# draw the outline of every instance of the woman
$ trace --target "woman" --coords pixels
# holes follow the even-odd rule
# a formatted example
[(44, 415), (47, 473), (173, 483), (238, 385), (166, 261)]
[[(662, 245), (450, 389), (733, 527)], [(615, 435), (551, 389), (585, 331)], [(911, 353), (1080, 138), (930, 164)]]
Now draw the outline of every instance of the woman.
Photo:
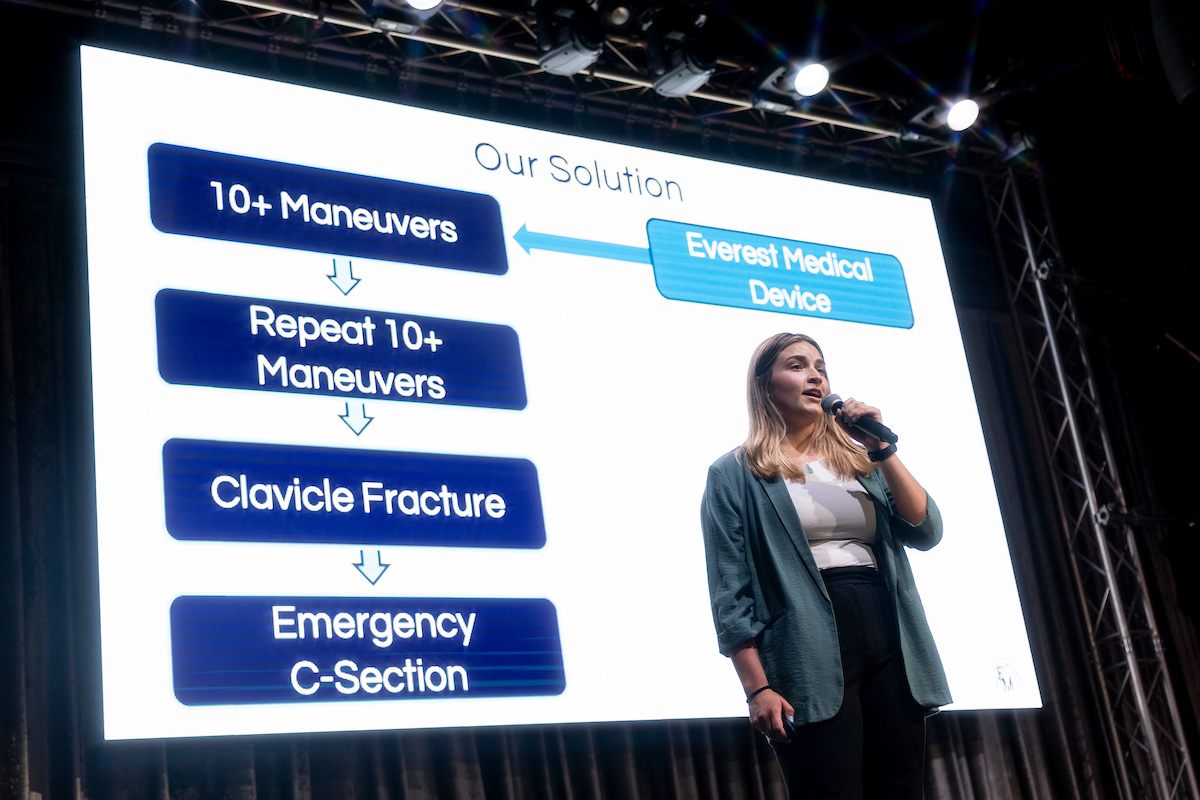
[(710, 594), (721, 653), (731, 657), (748, 699), (751, 725), (769, 737), (781, 765), (789, 797), (918, 800), (923, 796), (924, 716), (952, 700), (903, 547), (929, 549), (941, 540), (941, 519), (936, 505), (900, 461), (895, 449), (852, 425), (866, 416), (882, 422), (879, 410), (849, 398), (834, 417), (823, 413), (820, 400), (830, 391), (822, 350), (810, 336), (784, 333), (762, 342), (753, 356), (747, 381), (751, 430), (746, 443), (711, 465), (702, 506)]

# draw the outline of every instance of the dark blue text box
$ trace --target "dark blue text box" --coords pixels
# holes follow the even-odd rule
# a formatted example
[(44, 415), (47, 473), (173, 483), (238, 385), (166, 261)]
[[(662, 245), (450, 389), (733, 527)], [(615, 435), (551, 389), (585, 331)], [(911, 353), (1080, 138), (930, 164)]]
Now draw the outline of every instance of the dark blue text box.
[(163, 448), (166, 527), (173, 538), (187, 540), (330, 543), (480, 547), (540, 548), (546, 541), (537, 470), (531, 461), (520, 459), (170, 439)]
[(509, 326), (164, 289), (156, 297), (159, 374), (169, 383), (190, 385), (510, 409), (524, 409), (526, 397), (518, 336)]
[(153, 224), (162, 232), (494, 274), (506, 274), (508, 267), (499, 205), (492, 196), (156, 143), (148, 151), (150, 205)]
[(438, 699), (482, 697), (558, 695), (566, 686), (556, 610), (547, 599), (327, 598), (295, 597), (218, 597), (182, 596), (171, 605), (173, 679), (176, 698), (185, 705), (214, 705), (366, 700)]

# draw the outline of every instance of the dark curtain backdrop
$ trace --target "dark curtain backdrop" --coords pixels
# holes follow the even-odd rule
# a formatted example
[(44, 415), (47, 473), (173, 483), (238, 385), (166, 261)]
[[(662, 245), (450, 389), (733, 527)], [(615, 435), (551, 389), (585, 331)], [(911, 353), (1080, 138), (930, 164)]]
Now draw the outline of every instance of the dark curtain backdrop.
[[(0, 125), (0, 484), (0, 800), (349, 800), (504, 799), (783, 798), (772, 752), (744, 720), (610, 724), (243, 738), (154, 743), (105, 743), (101, 740), (98, 621), (88, 374), (85, 251), (77, 131), (40, 137)], [(1094, 689), (1059, 531), (1052, 525), (1045, 470), (1020, 356), (991, 255), (971, 244), (947, 248), (961, 324), (1046, 707), (1041, 710), (943, 713), (928, 721), (927, 796), (938, 800), (1114, 800), (1109, 746), (1097, 716)], [(978, 188), (963, 177), (939, 205), (942, 227), (979, 225)], [(671, 678), (646, 665), (646, 693), (670, 690)], [(77, 104), (77, 98), (51, 96), (29, 101), (39, 103)], [(988, 242), (986, 228), (965, 241)], [(1170, 627), (1191, 630), (1176, 614)]]

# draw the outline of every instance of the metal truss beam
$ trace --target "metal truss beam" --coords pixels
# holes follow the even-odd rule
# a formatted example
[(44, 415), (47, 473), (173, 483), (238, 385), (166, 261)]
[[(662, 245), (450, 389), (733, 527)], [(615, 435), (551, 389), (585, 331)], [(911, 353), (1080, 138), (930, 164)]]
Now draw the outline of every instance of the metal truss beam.
[(1071, 288), (1076, 277), (1065, 268), (1040, 174), (1033, 170), (1005, 169), (982, 175), (984, 194), (1043, 434), (1060, 524), (1066, 544), (1096, 674), (1098, 700), (1106, 725), (1116, 778), (1123, 800), (1200, 800), (1197, 784), (1149, 595), (1126, 505)]
[(489, 96), (493, 104), (500, 100), (542, 104), (548, 109), (572, 109), (701, 135), (704, 140), (725, 139), (845, 161), (859, 161), (909, 173), (945, 167), (972, 171), (996, 165), (998, 150), (986, 131), (974, 128), (959, 136), (910, 126), (905, 118), (916, 100), (835, 83), (819, 96), (782, 115), (754, 109), (751, 96), (761, 76), (758, 64), (720, 60), (717, 72), (703, 89), (685, 98), (662, 98), (654, 93), (647, 78), (644, 42), (635, 36), (609, 35), (604, 53), (591, 71), (570, 77), (552, 76), (538, 69), (533, 17), (525, 10), (453, 0), (415, 33), (397, 33), (377, 28), (360, 0), (1, 0), (164, 34), (168, 50), (173, 36), (181, 43), (175, 49), (192, 51), (208, 42), (266, 53), (269, 64), (281, 58), (363, 71), (402, 89), (416, 83)]
[[(349, 29), (414, 41), (453, 51), (468, 52), (532, 66), (538, 63), (535, 53), (489, 47), (461, 37), (437, 36), (422, 32), (406, 33), (380, 31), (368, 19), (327, 15), (322, 18), (325, 23)], [(898, 127), (885, 127), (848, 116), (837, 117), (815, 111), (794, 109), (781, 115), (816, 123), (822, 123), (883, 137), (902, 138), (906, 133)], [(635, 72), (619, 72), (601, 69), (591, 69), (585, 73), (588, 77), (609, 83), (642, 89), (650, 88), (653, 83)], [(223, 0), (237, 5), (300, 18), (314, 20), (320, 18), (317, 13), (266, 0)], [(692, 93), (690, 97), (744, 111), (752, 109), (754, 104), (748, 98), (712, 91), (701, 90)], [(614, 42), (629, 46), (632, 42), (622, 39), (610, 39), (607, 44), (611, 52), (620, 53)], [(722, 66), (744, 69), (743, 65), (726, 61)], [(480, 6), (457, 6), (478, 12), (483, 11)], [(626, 57), (624, 63), (632, 67), (633, 63)], [(925, 138), (936, 144), (941, 144), (930, 137)]]

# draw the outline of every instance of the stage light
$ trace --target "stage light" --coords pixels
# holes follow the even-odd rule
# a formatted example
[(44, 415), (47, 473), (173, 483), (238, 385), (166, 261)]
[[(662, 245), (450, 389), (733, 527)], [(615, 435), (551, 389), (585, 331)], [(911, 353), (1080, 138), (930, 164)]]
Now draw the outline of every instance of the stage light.
[(565, 76), (574, 75), (590, 67), (600, 57), (605, 39), (598, 13), (588, 4), (579, 0), (565, 2), (549, 0), (534, 0), (539, 54), (538, 65), (548, 73)]
[(683, 2), (669, 5), (652, 7), (642, 15), (641, 26), (646, 33), (653, 89), (663, 97), (684, 97), (701, 88), (716, 70), (716, 50), (701, 32), (710, 15), (709, 4), (701, 2)]
[(976, 101), (969, 99), (963, 99), (953, 104), (946, 115), (946, 123), (949, 128), (955, 131), (962, 131), (968, 128), (977, 120), (979, 112), (979, 106)]
[(798, 70), (794, 76), (793, 83), (795, 92), (804, 97), (811, 97), (823, 91), (828, 84), (830, 75), (828, 68), (819, 63), (810, 63)]
[(631, 19), (632, 14), (628, 6), (618, 4), (614, 6), (607, 11), (607, 20), (609, 24), (616, 26), (623, 26)]
[(1038, 142), (1034, 135), (1028, 131), (1020, 130), (1011, 134), (1000, 156), (1002, 162), (1007, 163), (1022, 158), (1029, 158), (1037, 147)]
[(684, 97), (701, 88), (715, 72), (715, 55), (711, 48), (702, 43), (691, 42), (683, 45), (676, 50), (672, 57), (671, 65), (666, 72), (655, 80), (653, 87), (658, 94), (665, 97)]
[(371, 7), (374, 26), (381, 30), (399, 33), (415, 33), (427, 19), (437, 13), (444, 0), (374, 0)]
[(795, 108), (798, 102), (818, 94), (827, 87), (830, 74), (828, 68), (821, 63), (809, 62), (801, 65), (790, 63), (779, 64), (772, 69), (768, 66), (764, 68), (764, 77), (755, 90), (751, 98), (755, 108), (775, 114), (785, 114)]

